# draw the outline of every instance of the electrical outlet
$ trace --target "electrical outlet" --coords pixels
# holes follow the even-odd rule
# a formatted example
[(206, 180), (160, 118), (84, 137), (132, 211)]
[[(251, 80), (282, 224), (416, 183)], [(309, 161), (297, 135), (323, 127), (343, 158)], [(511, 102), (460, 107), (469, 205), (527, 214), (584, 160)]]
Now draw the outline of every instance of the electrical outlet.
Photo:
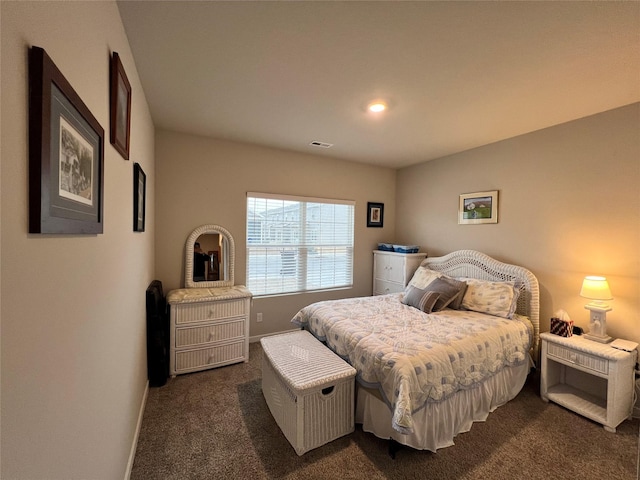
[(263, 315), (261, 312), (256, 314), (256, 321), (258, 322), (262, 322), (263, 320)]

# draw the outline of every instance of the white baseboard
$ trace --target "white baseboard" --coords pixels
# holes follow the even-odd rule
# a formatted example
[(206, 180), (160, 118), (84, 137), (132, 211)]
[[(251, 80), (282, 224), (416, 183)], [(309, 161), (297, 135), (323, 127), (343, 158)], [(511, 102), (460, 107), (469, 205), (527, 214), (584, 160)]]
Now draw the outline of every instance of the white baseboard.
[(131, 475), (133, 465), (136, 451), (144, 413), (149, 390), (149, 381), (147, 380), (143, 396), (140, 407), (139, 412), (136, 428), (132, 444), (125, 474), (124, 480), (129, 480)]
[(300, 330), (300, 328), (293, 328), (293, 329), (277, 332), (261, 335), (253, 336), (249, 337), (249, 342), (252, 343), (259, 342), (261, 338), (286, 333), (288, 333)]

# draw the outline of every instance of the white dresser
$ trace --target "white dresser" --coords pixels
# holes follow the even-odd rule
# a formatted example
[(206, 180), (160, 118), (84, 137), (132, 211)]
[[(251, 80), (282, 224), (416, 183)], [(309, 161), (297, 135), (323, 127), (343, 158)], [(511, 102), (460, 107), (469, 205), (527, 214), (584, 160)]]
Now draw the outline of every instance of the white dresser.
[(170, 376), (208, 369), (239, 362), (249, 362), (249, 326), (251, 293), (244, 285), (213, 288), (192, 288), (172, 290), (166, 295), (170, 310)]
[(402, 292), (412, 277), (415, 271), (423, 260), (427, 257), (427, 253), (418, 253), (408, 254), (376, 250), (374, 250), (373, 295), (380, 295), (392, 293)]

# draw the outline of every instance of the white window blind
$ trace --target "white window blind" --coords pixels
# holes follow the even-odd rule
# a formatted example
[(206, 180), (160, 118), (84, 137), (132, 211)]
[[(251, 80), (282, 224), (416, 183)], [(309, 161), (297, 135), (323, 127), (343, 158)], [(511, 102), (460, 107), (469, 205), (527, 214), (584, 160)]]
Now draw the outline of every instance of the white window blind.
[(255, 296), (273, 295), (353, 286), (353, 271), (354, 216), (355, 202), (351, 201), (300, 197), (249, 192), (247, 198), (247, 286)]

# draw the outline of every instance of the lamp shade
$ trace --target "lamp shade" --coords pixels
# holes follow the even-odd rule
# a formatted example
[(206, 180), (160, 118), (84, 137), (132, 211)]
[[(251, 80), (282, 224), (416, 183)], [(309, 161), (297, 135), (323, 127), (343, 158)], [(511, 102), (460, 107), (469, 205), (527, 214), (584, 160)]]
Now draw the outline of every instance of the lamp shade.
[(605, 277), (597, 276), (588, 276), (584, 278), (580, 294), (582, 297), (594, 300), (612, 300), (613, 298), (607, 281)]

